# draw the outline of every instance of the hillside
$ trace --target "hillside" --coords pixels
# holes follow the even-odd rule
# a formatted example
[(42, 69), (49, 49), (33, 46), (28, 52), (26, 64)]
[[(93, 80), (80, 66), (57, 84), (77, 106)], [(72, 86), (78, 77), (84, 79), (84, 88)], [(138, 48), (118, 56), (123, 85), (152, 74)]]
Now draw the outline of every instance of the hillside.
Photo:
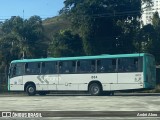
[(49, 18), (44, 20), (43, 23), (45, 34), (48, 38), (52, 38), (53, 35), (57, 32), (63, 29), (67, 29), (70, 28), (70, 22), (66, 20), (66, 19), (61, 16), (55, 16), (57, 17)]

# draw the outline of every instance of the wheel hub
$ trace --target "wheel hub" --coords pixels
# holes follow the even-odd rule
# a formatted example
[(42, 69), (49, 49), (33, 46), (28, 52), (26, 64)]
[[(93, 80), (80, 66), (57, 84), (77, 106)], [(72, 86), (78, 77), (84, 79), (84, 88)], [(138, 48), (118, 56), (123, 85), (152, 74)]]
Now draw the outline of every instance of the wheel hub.
[(94, 94), (97, 94), (99, 91), (98, 87), (93, 87), (93, 90)]
[(31, 87), (27, 90), (31, 93), (35, 92), (33, 91), (35, 90)]

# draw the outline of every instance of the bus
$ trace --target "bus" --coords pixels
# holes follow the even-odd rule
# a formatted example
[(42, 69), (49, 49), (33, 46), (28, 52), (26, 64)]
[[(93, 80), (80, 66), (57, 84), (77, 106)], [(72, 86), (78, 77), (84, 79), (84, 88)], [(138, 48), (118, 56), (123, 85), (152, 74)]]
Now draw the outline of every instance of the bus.
[(37, 94), (41, 95), (45, 95), (49, 93), (54, 91), (59, 92), (74, 91), (89, 92), (90, 95), (96, 96), (104, 94), (108, 95), (112, 95), (115, 91), (130, 90), (138, 90), (151, 89), (155, 88), (156, 84), (156, 72), (155, 61), (154, 57), (150, 54), (146, 53), (137, 53), (133, 54), (122, 54), (112, 55), (106, 54), (94, 56), (65, 57), (55, 58), (26, 59), (18, 60), (13, 60), (10, 64), (8, 80), (8, 91), (24, 91), (30, 96)]

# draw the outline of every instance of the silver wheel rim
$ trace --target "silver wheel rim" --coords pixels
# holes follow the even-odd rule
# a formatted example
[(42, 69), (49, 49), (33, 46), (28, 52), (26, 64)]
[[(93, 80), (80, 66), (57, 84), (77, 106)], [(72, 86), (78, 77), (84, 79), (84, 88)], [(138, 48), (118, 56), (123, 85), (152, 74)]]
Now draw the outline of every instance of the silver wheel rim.
[(99, 87), (95, 86), (93, 86), (92, 89), (92, 93), (94, 94), (98, 94), (99, 92)]
[(28, 91), (29, 93), (33, 93), (34, 92), (34, 88), (33, 87), (29, 87)]

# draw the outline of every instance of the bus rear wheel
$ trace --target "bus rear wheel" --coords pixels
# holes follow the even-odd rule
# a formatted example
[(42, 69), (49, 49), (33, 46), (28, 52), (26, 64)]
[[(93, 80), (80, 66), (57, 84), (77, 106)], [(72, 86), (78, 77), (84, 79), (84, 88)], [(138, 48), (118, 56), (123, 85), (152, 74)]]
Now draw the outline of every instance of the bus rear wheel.
[(102, 91), (102, 89), (100, 85), (101, 84), (96, 83), (92, 83), (89, 87), (89, 92), (92, 96), (96, 96), (101, 95)]
[(26, 87), (26, 91), (29, 96), (34, 96), (36, 93), (36, 89), (34, 85), (31, 84)]

